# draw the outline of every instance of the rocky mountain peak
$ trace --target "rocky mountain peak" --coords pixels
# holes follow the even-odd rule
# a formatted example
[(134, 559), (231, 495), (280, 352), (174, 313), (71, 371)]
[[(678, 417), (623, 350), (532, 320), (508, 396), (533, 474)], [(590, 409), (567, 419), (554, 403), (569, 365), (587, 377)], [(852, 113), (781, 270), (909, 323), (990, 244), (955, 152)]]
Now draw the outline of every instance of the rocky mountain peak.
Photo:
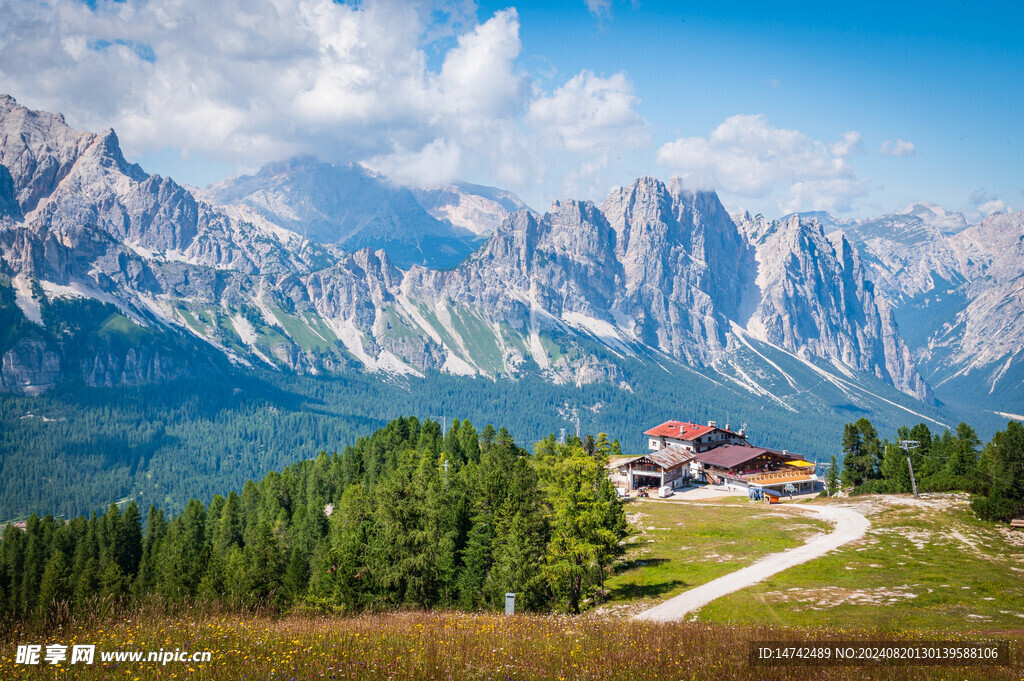
[(0, 103), (0, 163), (6, 167), (11, 175), (21, 213), (26, 213), (35, 209), (41, 199), (50, 192), (70, 171), (76, 161), (95, 140), (96, 135), (75, 130), (67, 125), (63, 116), (30, 110), (16, 102), (13, 97), (7, 96)]
[[(534, 370), (553, 382), (609, 381), (619, 386), (628, 358), (675, 362), (766, 394), (756, 383), (777, 370), (764, 353), (848, 377), (865, 373), (925, 400), (931, 395), (894, 320), (913, 267), (930, 262), (917, 285), (950, 307), (966, 296), (972, 301), (941, 342), (952, 348), (960, 327), (982, 317), (1017, 320), (1021, 217), (995, 216), (952, 237), (927, 220), (920, 207), (866, 227), (812, 212), (770, 221), (762, 215), (730, 217), (716, 194), (645, 176), (614, 190), (601, 202), (558, 200), (541, 216), (500, 190), (461, 183), (436, 190), (434, 203), (359, 166), (332, 165), (307, 156), (268, 165), (252, 176), (232, 179), (196, 196), (166, 177), (150, 176), (124, 159), (113, 130), (96, 135), (74, 131), (58, 116), (31, 112), (5, 97), (0, 109), (0, 273), (18, 285), (17, 304), (32, 314), (32, 281), (55, 295), (90, 297), (109, 302), (137, 323), (201, 338), (234, 361), (327, 372), (350, 368), (405, 373), (433, 370), (502, 377)], [(997, 329), (976, 325), (971, 348), (957, 346), (959, 354), (1012, 351), (1017, 327), (1004, 327), (1010, 341), (996, 348), (989, 338)], [(456, 228), (446, 216), (493, 220), (491, 231)], [(943, 279), (934, 267), (948, 256), (950, 276)]]
[(245, 206), (258, 211), (270, 222), (318, 243), (336, 245), (350, 251), (366, 247), (383, 247), (400, 267), (407, 268), (416, 263), (435, 267), (450, 267), (465, 258), (476, 246), (472, 233), (436, 219), (426, 212), (409, 189), (400, 186), (358, 164), (331, 164), (306, 156), (268, 164), (253, 175), (231, 178), (208, 188), (201, 195), (212, 203), (227, 206)]
[(511, 192), (492, 187), (463, 182), (457, 182), (450, 185), (419, 188), (412, 189), (413, 195), (429, 214), (440, 220), (445, 220), (457, 227), (465, 230), (480, 237), (485, 237), (495, 232), (505, 218), (520, 210), (530, 210), (528, 206), (517, 196)]
[(965, 229), (968, 225), (966, 218), (962, 213), (947, 210), (936, 204), (924, 201), (913, 203), (898, 213), (902, 215), (911, 215), (920, 219), (927, 224), (946, 234), (953, 234)]

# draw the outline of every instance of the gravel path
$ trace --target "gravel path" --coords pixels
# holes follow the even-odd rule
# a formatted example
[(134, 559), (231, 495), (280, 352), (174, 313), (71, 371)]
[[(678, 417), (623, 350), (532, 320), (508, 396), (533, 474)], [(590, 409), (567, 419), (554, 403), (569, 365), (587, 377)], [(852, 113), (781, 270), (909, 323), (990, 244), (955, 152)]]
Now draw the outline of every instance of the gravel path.
[(818, 514), (821, 519), (836, 524), (832, 533), (815, 537), (802, 546), (766, 556), (754, 564), (687, 591), (635, 616), (634, 619), (659, 621), (671, 621), (678, 620), (720, 597), (755, 584), (781, 571), (816, 558), (864, 535), (870, 524), (863, 514), (850, 508), (834, 506), (793, 506), (788, 507)]

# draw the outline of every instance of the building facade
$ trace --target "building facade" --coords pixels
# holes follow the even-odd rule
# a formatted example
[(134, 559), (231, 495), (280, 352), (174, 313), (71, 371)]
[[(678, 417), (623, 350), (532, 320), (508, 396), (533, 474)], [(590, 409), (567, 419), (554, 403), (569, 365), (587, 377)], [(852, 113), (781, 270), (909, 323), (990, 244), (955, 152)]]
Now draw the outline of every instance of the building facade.
[(704, 424), (671, 420), (646, 431), (649, 452), (641, 456), (618, 459), (608, 464), (609, 477), (618, 488), (627, 494), (642, 487), (657, 488), (667, 486), (675, 488), (687, 485), (691, 480), (767, 491), (777, 494), (807, 493), (821, 489), (823, 482), (816, 472), (815, 464), (785, 450), (774, 450), (751, 445), (743, 429), (734, 431), (727, 425), (722, 429), (714, 420)]
[(711, 421), (706, 425), (680, 421), (668, 421), (645, 432), (648, 439), (649, 450), (658, 451), (673, 445), (678, 445), (695, 454), (725, 444), (731, 444), (740, 445), (749, 444), (743, 430), (736, 432), (732, 431), (728, 425), (724, 428), (719, 428), (716, 421)]
[(613, 461), (608, 466), (610, 478), (616, 486), (631, 491), (645, 487), (656, 488), (667, 486), (674, 489), (688, 484), (692, 476), (691, 464), (695, 459), (694, 453), (678, 445), (670, 445), (664, 449), (637, 457), (624, 458)]

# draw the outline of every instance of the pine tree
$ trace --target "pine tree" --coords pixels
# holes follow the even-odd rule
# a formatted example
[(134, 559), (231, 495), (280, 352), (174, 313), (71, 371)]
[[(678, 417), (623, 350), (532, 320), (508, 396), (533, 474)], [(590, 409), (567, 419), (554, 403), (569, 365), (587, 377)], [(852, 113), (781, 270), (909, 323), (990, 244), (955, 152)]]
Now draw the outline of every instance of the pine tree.
[(481, 455), (481, 451), (477, 432), (473, 425), (467, 420), (462, 422), (459, 436), (461, 449), (463, 455), (468, 462), (479, 462)]
[(25, 569), (25, 554), (27, 541), (26, 534), (9, 523), (4, 529), (2, 539), (0, 543), (0, 600), (0, 612), (13, 618), (23, 614), (24, 605), (22, 599), (21, 585)]
[(862, 418), (854, 423), (848, 423), (844, 428), (842, 443), (844, 454), (844, 464), (842, 476), (844, 484), (858, 486), (869, 480), (877, 479), (881, 476), (880, 469), (884, 453), (877, 431), (868, 419)]
[(881, 469), (882, 474), (885, 481), (885, 491), (891, 493), (906, 493), (912, 490), (911, 480), (906, 456), (903, 450), (895, 443), (885, 442), (885, 453)]
[(975, 497), (972, 501), (972, 506), (977, 514), (984, 519), (995, 520), (1006, 522), (1014, 518), (1024, 516), (1024, 424), (1010, 420), (1005, 431), (998, 431), (984, 449), (982, 459), (986, 468), (983, 472), (988, 476), (988, 494), (983, 497)]
[(826, 477), (826, 483), (828, 495), (831, 496), (835, 495), (839, 488), (839, 473), (838, 469), (837, 458), (835, 454), (831, 455), (829, 470)]
[(462, 555), (463, 568), (458, 578), (459, 598), (459, 606), (466, 610), (475, 610), (483, 604), (484, 596), (484, 586), (487, 581), (493, 560), (492, 552), (495, 536), (492, 514), (478, 504), (477, 511), (473, 516), (466, 547)]
[(182, 601), (194, 597), (206, 568), (209, 557), (209, 548), (205, 542), (205, 509), (202, 503), (194, 499), (186, 505), (184, 512), (171, 523), (166, 538), (161, 543), (158, 554), (160, 566), (160, 578), (157, 590), (166, 598), (172, 601)]
[(231, 492), (223, 505), (220, 516), (216, 520), (216, 530), (214, 534), (213, 545), (214, 551), (222, 557), (226, 556), (231, 546), (242, 546), (242, 521), (240, 515), (241, 499), (235, 492)]
[(160, 570), (159, 555), (160, 546), (167, 532), (167, 524), (162, 511), (151, 505), (147, 513), (147, 527), (139, 569), (137, 576), (132, 587), (134, 594), (138, 598), (155, 591)]
[(289, 602), (293, 603), (299, 601), (305, 593), (309, 580), (309, 565), (297, 547), (292, 550), (283, 579), (284, 590)]
[(99, 594), (101, 602), (106, 606), (115, 606), (123, 603), (129, 593), (129, 582), (116, 561), (109, 561), (99, 576)]
[(53, 613), (61, 608), (62, 604), (66, 607), (71, 596), (71, 585), (70, 572), (65, 555), (61, 550), (55, 550), (51, 555), (46, 563), (39, 588), (36, 610), (36, 619), (43, 622)]
[(285, 599), (281, 588), (286, 567), (287, 557), (285, 546), (268, 521), (263, 519), (255, 527), (250, 540), (246, 542), (243, 552), (245, 561), (246, 591), (247, 603), (273, 606), (281, 604)]
[(466, 463), (468, 459), (463, 450), (461, 434), (461, 425), (459, 420), (455, 418), (444, 440), (444, 449), (445, 457), (456, 470)]
[(565, 458), (557, 464), (551, 492), (553, 505), (552, 534), (548, 548), (545, 574), (553, 591), (570, 612), (578, 613), (589, 586), (595, 585), (599, 546), (603, 540), (599, 533), (601, 529), (600, 517), (594, 511), (595, 496), (594, 485), (598, 464), (592, 457), (585, 454), (578, 445), (572, 444), (575, 454)]
[(983, 492), (986, 486), (986, 481), (979, 469), (978, 447), (981, 443), (974, 429), (965, 423), (960, 423), (956, 429), (956, 435), (950, 444), (948, 452), (949, 456), (946, 467), (946, 473), (951, 476), (959, 483), (958, 488), (977, 493)]
[(373, 517), (375, 513), (374, 499), (367, 494), (363, 485), (357, 483), (346, 488), (330, 519), (329, 533), (331, 560), (327, 570), (331, 577), (321, 574), (315, 575), (314, 580), (333, 581), (336, 599), (348, 611), (360, 610), (371, 596), (373, 580), (368, 562), (366, 549), (372, 542)]
[(121, 543), (116, 549), (117, 564), (128, 580), (134, 579), (138, 572), (143, 549), (143, 543), (140, 513), (136, 503), (133, 499), (128, 505), (121, 519)]

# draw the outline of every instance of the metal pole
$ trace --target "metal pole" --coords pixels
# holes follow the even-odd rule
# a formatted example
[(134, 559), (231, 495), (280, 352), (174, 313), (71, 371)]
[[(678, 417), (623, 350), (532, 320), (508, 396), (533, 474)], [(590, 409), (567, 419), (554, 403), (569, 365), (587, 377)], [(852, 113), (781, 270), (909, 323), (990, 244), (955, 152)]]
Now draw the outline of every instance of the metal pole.
[(908, 453), (907, 458), (908, 468), (911, 476), (913, 493), (916, 498), (918, 494), (914, 473), (910, 456)]
[(914, 474), (912, 466), (912, 462), (909, 453), (910, 449), (915, 449), (921, 444), (917, 441), (909, 440), (902, 440), (898, 442), (900, 448), (904, 449), (907, 458), (908, 468), (910, 474), (914, 496), (917, 497), (918, 493)]

